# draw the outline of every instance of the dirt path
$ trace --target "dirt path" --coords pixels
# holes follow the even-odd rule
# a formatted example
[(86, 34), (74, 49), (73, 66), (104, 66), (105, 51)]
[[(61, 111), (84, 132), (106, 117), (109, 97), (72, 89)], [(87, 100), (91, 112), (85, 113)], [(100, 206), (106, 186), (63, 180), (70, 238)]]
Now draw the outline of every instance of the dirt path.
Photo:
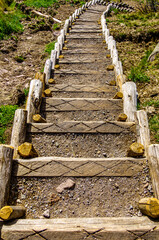
[[(18, 175), (16, 169), (16, 163), (13, 169), (11, 193), (10, 198), (10, 204), (23, 204), (27, 209), (27, 218), (40, 218), (47, 209), (50, 218), (65, 217), (73, 217), (136, 216), (141, 216), (137, 203), (141, 197), (152, 196), (152, 189), (149, 171), (144, 158), (139, 159), (127, 158), (127, 150), (130, 144), (136, 141), (136, 130), (135, 123), (118, 123), (117, 118), (118, 114), (122, 112), (122, 99), (117, 100), (113, 99), (114, 94), (119, 90), (114, 86), (110, 86), (110, 82), (114, 79), (114, 71), (107, 71), (107, 66), (112, 64), (110, 58), (105, 57), (110, 52), (105, 47), (101, 33), (100, 25), (97, 24), (101, 14), (105, 10), (105, 6), (98, 5), (90, 8), (78, 19), (67, 37), (67, 42), (65, 46), (69, 49), (63, 51), (64, 59), (59, 61), (60, 68), (52, 74), (57, 84), (48, 86), (52, 91), (52, 98), (43, 98), (41, 113), (46, 119), (47, 124), (30, 124), (27, 134), (26, 141), (31, 141), (39, 154), (40, 160), (37, 157), (34, 162), (22, 161), (20, 165), (22, 168)], [(56, 187), (70, 177), (76, 185), (71, 189), (64, 190), (62, 193), (58, 193)], [(44, 157), (52, 156), (52, 159), (46, 160)]]

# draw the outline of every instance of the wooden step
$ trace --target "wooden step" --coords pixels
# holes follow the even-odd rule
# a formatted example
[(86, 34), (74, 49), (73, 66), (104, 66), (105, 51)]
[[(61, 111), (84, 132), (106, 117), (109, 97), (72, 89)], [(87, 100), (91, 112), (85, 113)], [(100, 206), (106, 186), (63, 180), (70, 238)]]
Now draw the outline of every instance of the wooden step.
[(50, 84), (49, 88), (52, 92), (52, 96), (55, 97), (67, 98), (65, 97), (74, 98), (100, 98), (98, 97), (105, 98), (112, 98), (115, 94), (117, 91), (117, 87), (115, 86), (111, 86), (106, 84), (102, 86), (103, 85), (82, 85), (58, 84), (52, 85)]
[(79, 111), (83, 110), (83, 111), (87, 110), (91, 110), (93, 111), (97, 110), (112, 109), (121, 109), (122, 112), (122, 109), (123, 103), (121, 99), (114, 99), (96, 98), (44, 98), (43, 101), (42, 107), (42, 111), (74, 111), (72, 110), (78, 111), (79, 109)]
[(83, 29), (74, 30), (76, 29), (71, 29), (70, 32), (71, 36), (73, 34), (82, 34), (80, 33), (84, 34), (88, 34), (89, 35), (91, 33), (99, 35), (97, 34), (100, 33), (101, 33), (101, 29), (97, 30), (91, 29), (93, 30), (86, 29), (88, 30), (86, 30), (82, 28)]
[(81, 41), (84, 39), (93, 40), (97, 40), (95, 39), (99, 40), (98, 39), (102, 40), (101, 36), (99, 34), (99, 36), (95, 34), (88, 34), (80, 33), (82, 34), (78, 33), (80, 34), (71, 34), (68, 36), (67, 37), (68, 40), (77, 39), (81, 39)]
[(65, 122), (49, 123), (29, 123), (27, 129), (28, 133), (97, 133), (112, 134), (117, 133), (117, 134), (121, 133), (136, 132), (136, 126), (134, 122), (128, 122), (108, 121), (63, 121)]
[(150, 219), (146, 217), (110, 217), (106, 218), (69, 218), (47, 219), (20, 219), (15, 222), (9, 223), (1, 223), (1, 239), (10, 240), (14, 239), (15, 240), (26, 239), (30, 240), (43, 239), (49, 240), (53, 239), (64, 240), (98, 239), (119, 240), (119, 239), (126, 240), (144, 239), (147, 240), (158, 240), (159, 232), (159, 223)]
[(107, 73), (109, 71), (103, 71), (105, 72), (101, 71), (97, 71), (91, 70), (82, 71), (78, 69), (73, 71), (73, 70), (66, 69), (62, 69), (60, 70), (55, 70), (55, 74), (58, 75), (58, 74), (71, 75), (102, 75)]
[(13, 161), (13, 175), (19, 177), (77, 177), (101, 177), (105, 176), (118, 177), (122, 176), (123, 177), (131, 177), (135, 175), (139, 172), (143, 170), (146, 160), (145, 158), (138, 158), (140, 159), (134, 158), (74, 158), (52, 157), (37, 157), (39, 158), (28, 159), (30, 160), (19, 159)]

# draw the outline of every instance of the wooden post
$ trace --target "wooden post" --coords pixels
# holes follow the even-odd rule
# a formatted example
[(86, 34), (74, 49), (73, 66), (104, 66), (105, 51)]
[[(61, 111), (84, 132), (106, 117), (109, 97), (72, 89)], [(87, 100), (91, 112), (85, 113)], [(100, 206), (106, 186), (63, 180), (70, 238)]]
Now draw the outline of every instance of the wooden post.
[(155, 195), (156, 198), (159, 199), (159, 144), (153, 144), (148, 147), (148, 160), (150, 167), (150, 171), (152, 182), (153, 188)]
[(128, 121), (133, 122), (136, 120), (135, 116), (137, 104), (137, 97), (136, 84), (133, 82), (127, 82), (122, 85), (123, 97), (123, 104), (124, 112), (128, 117)]
[(150, 134), (148, 122), (147, 115), (146, 111), (142, 110), (138, 111), (136, 113), (138, 124), (139, 131), (138, 142), (139, 142), (144, 146), (146, 154), (147, 156), (147, 148), (150, 143)]
[(4, 220), (4, 221), (8, 221), (12, 219), (16, 219), (24, 216), (26, 212), (26, 208), (22, 206), (6, 206), (0, 209), (0, 218)]
[(48, 83), (49, 78), (50, 80), (51, 72), (51, 62), (52, 64), (51, 59), (47, 59), (45, 63), (44, 70), (44, 72), (46, 76), (45, 79), (47, 85)]
[(28, 98), (26, 108), (27, 112), (28, 111), (27, 120), (28, 124), (30, 122), (32, 122), (32, 118), (34, 114), (36, 114), (40, 112), (40, 106), (42, 98), (42, 82), (39, 80), (33, 80), (30, 82), (30, 86)]
[(53, 71), (56, 64), (57, 53), (56, 50), (52, 50), (51, 53), (51, 59), (52, 65), (52, 69)]
[(18, 146), (25, 142), (26, 132), (27, 116), (27, 111), (23, 109), (17, 109), (15, 113), (13, 125), (12, 131), (11, 142), (11, 146), (15, 147), (14, 148), (14, 154), (13, 158), (15, 159), (17, 156), (18, 155), (17, 150)]
[(13, 147), (5, 145), (0, 145), (0, 208), (2, 208), (7, 203), (9, 192), (10, 179), (11, 173), (12, 162), (13, 154)]

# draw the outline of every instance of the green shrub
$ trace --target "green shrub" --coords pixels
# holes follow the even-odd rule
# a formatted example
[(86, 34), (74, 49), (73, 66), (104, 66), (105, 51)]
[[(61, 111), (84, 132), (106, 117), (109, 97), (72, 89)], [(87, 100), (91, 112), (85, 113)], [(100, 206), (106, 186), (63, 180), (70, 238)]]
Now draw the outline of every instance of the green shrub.
[(45, 49), (45, 53), (46, 52), (49, 54), (51, 54), (51, 51), (54, 49), (55, 45), (55, 41), (52, 42), (46, 45)]
[(0, 40), (5, 39), (3, 38), (9, 37), (7, 36), (13, 33), (22, 32), (23, 32), (23, 26), (20, 21), (23, 17), (25, 17), (26, 16), (19, 11), (17, 11), (10, 13), (11, 12), (6, 13), (0, 12)]
[(11, 126), (14, 118), (14, 116), (15, 110), (19, 107), (16, 105), (4, 105), (0, 106), (0, 143), (5, 143), (5, 132), (7, 128)]
[(28, 6), (38, 8), (42, 7), (46, 8), (54, 4), (54, 3), (58, 3), (58, 0), (25, 0), (24, 3)]
[(128, 79), (129, 79), (135, 82), (149, 82), (150, 80), (150, 78), (144, 73), (140, 71), (141, 70), (136, 67), (132, 67), (131, 70), (130, 75), (129, 73)]

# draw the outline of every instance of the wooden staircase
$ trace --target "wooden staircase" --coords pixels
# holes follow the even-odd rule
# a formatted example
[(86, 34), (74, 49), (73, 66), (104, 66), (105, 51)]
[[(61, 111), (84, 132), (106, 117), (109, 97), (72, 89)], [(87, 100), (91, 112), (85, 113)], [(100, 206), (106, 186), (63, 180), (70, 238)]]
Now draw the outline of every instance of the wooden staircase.
[[(107, 71), (107, 66), (112, 64), (112, 59), (106, 56), (111, 52), (106, 49), (100, 25), (98, 23), (102, 12), (106, 10), (106, 6), (100, 5), (93, 5), (77, 19), (66, 37), (65, 48), (62, 52), (63, 58), (58, 61), (60, 69), (52, 71), (52, 76), (57, 84), (46, 84), (52, 93), (52, 97), (43, 97), (41, 107), (40, 114), (46, 119), (46, 123), (28, 123), (25, 141), (31, 142), (39, 154), (39, 157), (31, 159), (14, 159), (13, 166), (10, 199), (10, 204), (16, 204), (17, 198), (20, 203), (28, 206), (26, 218), (2, 224), (1, 231), (1, 239), (6, 240), (12, 239), (17, 240), (27, 239), (66, 240), (70, 239), (75, 240), (94, 239), (121, 240), (155, 240), (159, 239), (159, 224), (145, 217), (137, 217), (137, 203), (141, 196), (152, 196), (149, 192), (145, 190), (145, 177), (149, 178), (147, 157), (137, 158), (127, 157), (127, 150), (132, 143), (137, 141), (138, 135), (136, 122), (129, 121), (123, 122), (117, 120), (119, 114), (123, 112), (123, 99), (114, 99), (115, 94), (121, 90), (116, 86), (112, 86), (111, 82), (115, 79), (115, 71)], [(48, 189), (45, 193), (44, 198), (53, 191), (61, 199), (52, 206), (47, 206), (50, 210), (51, 219), (38, 219), (45, 207), (42, 203), (42, 196), (48, 185)], [(76, 183), (74, 190), (67, 190), (61, 194), (57, 194), (55, 190), (58, 184), (71, 177)], [(88, 186), (85, 190), (87, 194), (79, 192), (88, 180)], [(78, 202), (78, 198), (82, 201), (88, 199), (92, 204)], [(30, 199), (24, 196), (28, 194), (28, 186), (30, 186)], [(127, 192), (132, 194), (132, 199), (127, 198)], [(97, 191), (102, 188), (104, 197)], [(35, 211), (32, 211), (31, 204), (33, 200)], [(111, 197), (106, 198), (112, 190)], [(74, 192), (73, 199), (69, 196)], [(105, 211), (105, 205), (109, 205)], [(93, 194), (89, 196), (90, 190)]]

